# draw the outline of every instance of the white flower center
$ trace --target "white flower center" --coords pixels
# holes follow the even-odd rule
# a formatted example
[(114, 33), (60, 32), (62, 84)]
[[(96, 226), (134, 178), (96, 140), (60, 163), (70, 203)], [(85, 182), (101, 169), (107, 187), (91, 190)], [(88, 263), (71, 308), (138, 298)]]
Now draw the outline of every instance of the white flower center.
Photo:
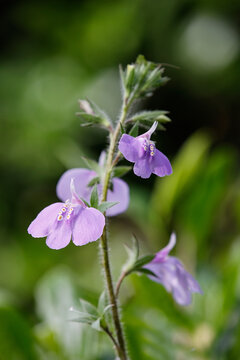
[(70, 200), (67, 200), (64, 205), (61, 209), (58, 214), (57, 221), (62, 221), (66, 215), (66, 218), (68, 221), (71, 217), (72, 212), (73, 214), (74, 208), (73, 209), (72, 204), (68, 201)]
[(146, 139), (145, 139), (142, 146), (143, 146), (144, 152), (149, 154), (152, 158), (155, 154), (155, 147), (154, 143)]

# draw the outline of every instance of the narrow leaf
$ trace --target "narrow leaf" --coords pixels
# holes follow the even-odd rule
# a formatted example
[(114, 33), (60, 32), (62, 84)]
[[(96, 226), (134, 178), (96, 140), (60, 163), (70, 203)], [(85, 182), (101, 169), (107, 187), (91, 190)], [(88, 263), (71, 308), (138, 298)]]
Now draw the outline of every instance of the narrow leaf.
[(87, 207), (90, 207), (90, 205), (87, 201), (82, 198), (80, 198), (84, 203)]
[(89, 187), (91, 187), (95, 185), (95, 184), (99, 184), (100, 180), (99, 176), (97, 176), (92, 179), (91, 180), (87, 185)]
[(86, 313), (96, 318), (98, 316), (98, 312), (95, 306), (88, 302), (88, 301), (81, 299), (80, 298), (80, 303), (84, 313)]
[(114, 306), (113, 304), (111, 304), (107, 305), (104, 309), (103, 314), (104, 314)]
[(122, 124), (120, 122), (121, 133), (124, 134), (125, 132), (125, 130)]
[(100, 296), (98, 301), (98, 305), (97, 308), (100, 315), (102, 315), (104, 312), (105, 307), (108, 305), (108, 300), (107, 296), (106, 291), (103, 291)]
[(101, 169), (98, 163), (95, 161), (91, 159), (87, 158), (83, 156), (82, 155), (82, 160), (84, 161), (86, 165), (89, 169), (93, 170), (99, 174), (101, 173)]
[(156, 277), (156, 276), (153, 272), (148, 269), (144, 268), (141, 268), (136, 270), (137, 272), (152, 276)]
[(96, 330), (99, 331), (103, 331), (102, 327), (101, 326), (101, 320), (99, 317), (96, 321), (91, 324), (91, 327)]
[(130, 135), (134, 137), (137, 137), (138, 135), (139, 124), (138, 121), (136, 121), (133, 126), (129, 132), (129, 136)]
[(121, 177), (131, 170), (133, 168), (130, 166), (116, 166), (118, 167), (114, 167), (112, 171), (113, 177)]
[(103, 213), (108, 209), (114, 206), (120, 202), (109, 202), (105, 201), (107, 202), (103, 202), (98, 206), (98, 210), (102, 212)]
[(140, 268), (153, 260), (154, 256), (155, 255), (148, 255), (146, 256), (145, 256), (141, 258), (136, 261), (133, 267), (134, 270), (136, 270)]
[(167, 113), (168, 115), (168, 111), (160, 110), (156, 110), (154, 111), (144, 111), (134, 114), (128, 121), (150, 121), (158, 121), (164, 123), (169, 122), (171, 121), (169, 117), (166, 116)]
[(96, 185), (94, 185), (94, 186), (91, 193), (90, 202), (90, 206), (96, 208), (98, 208), (99, 201), (98, 196), (98, 190)]

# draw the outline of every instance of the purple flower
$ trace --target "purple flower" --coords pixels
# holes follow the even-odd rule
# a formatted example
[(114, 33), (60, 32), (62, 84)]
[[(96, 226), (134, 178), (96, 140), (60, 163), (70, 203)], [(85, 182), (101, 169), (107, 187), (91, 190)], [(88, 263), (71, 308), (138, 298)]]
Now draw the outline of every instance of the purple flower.
[[(70, 198), (70, 190), (69, 185), (72, 178), (74, 178), (75, 185), (78, 196), (89, 202), (91, 194), (92, 188), (87, 185), (97, 174), (95, 171), (82, 168), (75, 168), (67, 171), (62, 175), (57, 184), (57, 196), (63, 201)], [(107, 216), (114, 216), (119, 214), (123, 212), (128, 208), (129, 200), (129, 188), (126, 182), (118, 178), (112, 178), (112, 189), (109, 189), (107, 195), (107, 201), (112, 202), (119, 202), (117, 204), (107, 210), (106, 213)], [(97, 185), (98, 189), (98, 195), (101, 196), (102, 190), (102, 184)], [(104, 154), (101, 154), (99, 163), (102, 165)]]
[(167, 157), (161, 152), (156, 148), (154, 142), (150, 140), (152, 133), (156, 130), (157, 126), (157, 122), (154, 122), (151, 128), (145, 133), (135, 138), (129, 135), (123, 134), (120, 140), (119, 145), (119, 150), (128, 161), (135, 163), (133, 170), (135, 175), (139, 176), (143, 178), (149, 178), (152, 172), (153, 173), (161, 177), (166, 175), (170, 175), (172, 172), (172, 168), (170, 163)]
[(78, 246), (84, 245), (90, 242), (95, 241), (101, 236), (105, 225), (105, 218), (99, 210), (86, 206), (78, 197), (75, 191), (73, 181), (71, 183), (71, 201), (68, 200), (64, 203), (59, 202), (51, 205), (42, 210), (28, 228), (28, 233), (36, 238), (43, 237), (47, 237), (46, 243), (49, 248), (54, 249), (60, 249), (66, 247), (72, 238), (73, 243)]
[(159, 283), (163, 285), (168, 292), (171, 292), (176, 302), (181, 305), (188, 305), (191, 303), (192, 299), (191, 293), (196, 292), (201, 294), (203, 293), (197, 281), (184, 269), (183, 265), (176, 257), (168, 256), (169, 253), (175, 245), (176, 241), (176, 237), (175, 234), (172, 234), (168, 245), (158, 252), (152, 261), (143, 267), (149, 270), (155, 274), (156, 276), (148, 275), (150, 279)]

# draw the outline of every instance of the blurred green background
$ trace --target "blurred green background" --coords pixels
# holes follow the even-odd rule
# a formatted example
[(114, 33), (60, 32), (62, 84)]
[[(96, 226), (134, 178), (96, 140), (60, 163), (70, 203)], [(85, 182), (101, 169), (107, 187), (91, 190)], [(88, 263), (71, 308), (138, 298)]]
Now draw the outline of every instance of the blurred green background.
[(1, 133), (0, 156), (1, 180), (0, 195), (2, 203), (0, 225), (0, 360), (64, 359), (77, 360), (112, 360), (114, 356), (108, 339), (83, 325), (68, 322), (70, 305), (78, 306), (78, 297), (96, 302), (103, 283), (99, 267), (97, 242), (78, 249), (72, 245), (60, 251), (49, 250), (42, 239), (33, 239), (26, 232), (27, 227), (41, 209), (56, 200), (55, 185), (60, 175), (68, 168), (82, 166), (81, 154), (97, 159), (101, 150), (106, 147), (106, 134), (101, 130), (81, 128), (75, 113), (78, 109), (77, 100), (88, 96), (102, 107), (115, 119), (118, 115), (121, 103), (118, 66), (133, 62), (139, 53), (144, 54), (148, 60), (175, 65), (179, 68), (166, 66), (166, 73), (172, 80), (142, 105), (147, 109), (169, 110), (173, 121), (167, 127), (167, 131), (155, 135), (158, 146), (173, 162), (173, 176), (143, 180), (130, 173), (126, 178), (131, 188), (131, 204), (127, 213), (111, 220), (111, 245), (115, 280), (126, 257), (122, 242), (129, 243), (133, 231), (141, 238), (142, 254), (156, 251), (165, 245), (172, 230), (176, 231), (178, 238), (177, 246), (173, 253), (183, 261), (186, 267), (199, 281), (204, 291), (204, 296), (196, 295), (192, 305), (186, 308), (179, 308), (161, 286), (142, 276), (132, 275), (122, 287), (123, 315), (131, 360), (238, 359), (240, 351), (240, 209), (239, 138), (240, 42), (239, 19), (240, 3), (236, 0), (152, 0), (24, 1), (2, 2), (0, 80), (0, 113)]

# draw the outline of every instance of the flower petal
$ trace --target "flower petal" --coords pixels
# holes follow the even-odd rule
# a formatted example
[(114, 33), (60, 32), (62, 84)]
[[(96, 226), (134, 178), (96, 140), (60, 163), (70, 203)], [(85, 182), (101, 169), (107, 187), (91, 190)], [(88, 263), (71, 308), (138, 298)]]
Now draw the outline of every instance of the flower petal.
[(108, 209), (106, 213), (107, 216), (114, 216), (126, 211), (128, 207), (129, 203), (129, 188), (126, 182), (118, 178), (113, 178), (112, 182), (113, 184), (113, 190), (108, 190), (107, 197), (107, 201), (112, 202), (119, 202), (119, 203)]
[(171, 250), (172, 250), (176, 243), (176, 237), (175, 233), (172, 233), (168, 244), (163, 249), (158, 252), (153, 260), (153, 262), (160, 262), (164, 260)]
[(166, 156), (163, 153), (156, 149), (155, 152), (155, 154), (152, 160), (151, 165), (151, 171), (158, 176), (162, 177), (168, 175), (170, 175), (172, 172), (172, 168), (170, 162)]
[(172, 290), (173, 296), (176, 302), (182, 306), (186, 306), (190, 304), (192, 300), (191, 292), (188, 285), (188, 281), (187, 278), (189, 274), (188, 273), (184, 268), (182, 263), (177, 259), (174, 257), (170, 257), (169, 260), (170, 261), (174, 263), (176, 267), (176, 281), (172, 282)]
[(48, 207), (44, 208), (32, 222), (28, 228), (28, 233), (32, 235), (32, 236), (36, 238), (43, 237), (47, 236), (52, 230), (53, 228), (58, 215), (58, 213), (64, 204), (59, 202), (48, 206)]
[(98, 240), (101, 236), (105, 225), (105, 218), (102, 213), (98, 210), (93, 208), (81, 208), (77, 216), (73, 225), (73, 241), (75, 245), (79, 246), (84, 245), (90, 242)]
[(140, 159), (134, 164), (134, 169), (133, 167), (134, 174), (141, 177), (142, 178), (149, 178), (152, 172), (151, 169), (149, 160), (146, 156), (146, 158)]
[(71, 227), (71, 223), (72, 222), (63, 220), (63, 221), (58, 222), (57, 225), (53, 231), (49, 234), (47, 238), (46, 243), (49, 248), (57, 250), (66, 247), (69, 243), (71, 239), (71, 234), (72, 232)]
[(146, 268), (152, 271), (156, 276), (156, 277), (150, 275), (148, 276), (150, 279), (163, 285), (167, 291), (172, 293), (174, 299), (179, 305), (186, 306), (190, 304), (192, 300), (191, 292), (198, 292), (202, 293), (199, 285), (195, 279), (185, 270), (182, 263), (175, 257), (168, 256), (165, 261), (156, 263), (152, 261), (152, 262), (144, 266)]
[(85, 199), (83, 200), (89, 201), (91, 192), (91, 188), (87, 186), (88, 184), (91, 180), (93, 178), (97, 175), (94, 171), (82, 168), (75, 168), (67, 171), (61, 176), (57, 184), (57, 186), (56, 190), (58, 198), (65, 202), (66, 200), (71, 199), (72, 194), (71, 193), (70, 186), (71, 180), (73, 177), (76, 191), (79, 197)]
[(131, 162), (135, 162), (138, 160), (141, 155), (142, 147), (142, 142), (138, 139), (126, 134), (123, 134), (119, 142), (119, 150), (127, 160)]
[(191, 292), (203, 294), (203, 292), (199, 284), (194, 278), (191, 274), (187, 273), (187, 278), (188, 286)]
[(138, 138), (143, 137), (147, 138), (148, 140), (152, 137), (151, 136), (156, 129), (157, 129), (158, 123), (156, 120), (148, 131), (139, 136), (138, 137)]

